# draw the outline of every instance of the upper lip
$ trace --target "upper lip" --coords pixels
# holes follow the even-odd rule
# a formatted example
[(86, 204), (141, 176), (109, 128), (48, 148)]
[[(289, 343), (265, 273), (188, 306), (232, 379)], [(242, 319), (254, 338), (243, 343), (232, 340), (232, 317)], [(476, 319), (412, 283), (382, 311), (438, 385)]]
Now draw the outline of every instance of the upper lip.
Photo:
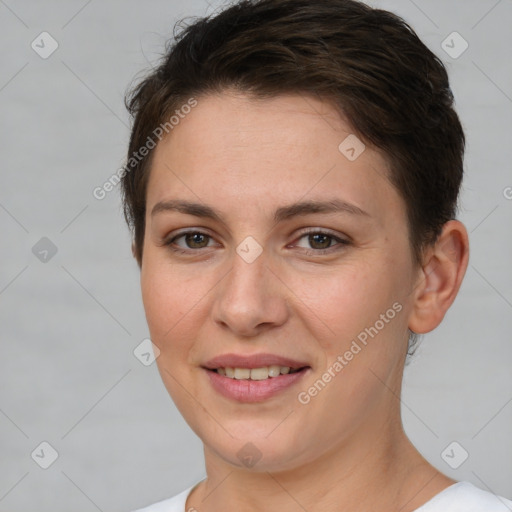
[(251, 369), (264, 367), (273, 365), (277, 365), (296, 369), (309, 366), (307, 363), (298, 361), (290, 358), (268, 353), (263, 353), (250, 355), (232, 354), (223, 354), (215, 357), (207, 361), (203, 366), (208, 369), (214, 369), (230, 367), (231, 368), (247, 368)]

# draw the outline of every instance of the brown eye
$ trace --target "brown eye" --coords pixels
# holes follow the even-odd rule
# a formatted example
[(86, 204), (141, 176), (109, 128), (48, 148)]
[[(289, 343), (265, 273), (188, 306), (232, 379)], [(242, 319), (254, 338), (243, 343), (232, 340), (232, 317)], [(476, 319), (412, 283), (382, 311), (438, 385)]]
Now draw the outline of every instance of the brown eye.
[[(210, 235), (199, 231), (187, 231), (177, 235), (166, 241), (164, 245), (168, 246), (171, 250), (184, 253), (191, 252), (209, 247), (208, 245), (212, 238)], [(176, 241), (183, 239), (185, 244)]]
[[(203, 248), (207, 246), (209, 238), (209, 236), (199, 232), (191, 232), (184, 235), (186, 243), (189, 248)], [(204, 243), (206, 239), (206, 244)]]
[(350, 244), (350, 240), (343, 239), (328, 232), (317, 230), (311, 230), (304, 233), (299, 237), (298, 241), (305, 239), (307, 245), (305, 246), (300, 243), (296, 243), (298, 247), (302, 247), (307, 255), (320, 255), (330, 253), (341, 249)]
[(316, 249), (326, 249), (330, 247), (333, 237), (330, 236), (323, 233), (318, 233), (314, 234), (308, 234), (308, 241), (311, 246)]

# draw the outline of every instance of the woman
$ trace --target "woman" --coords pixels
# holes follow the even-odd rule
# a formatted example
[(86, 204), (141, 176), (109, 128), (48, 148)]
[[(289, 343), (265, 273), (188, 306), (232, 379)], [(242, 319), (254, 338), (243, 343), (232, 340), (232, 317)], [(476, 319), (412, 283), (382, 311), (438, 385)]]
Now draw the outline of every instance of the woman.
[(144, 306), (162, 380), (186, 421), (204, 443), (207, 478), (176, 496), (142, 510), (147, 511), (317, 511), (446, 512), (458, 510), (489, 512), (512, 510), (512, 502), (444, 475), (425, 460), (408, 439), (402, 427), (399, 401), (404, 364), (417, 336), (437, 328), (456, 296), (468, 265), (468, 232), (455, 217), (463, 171), (464, 133), (455, 110), (445, 68), (401, 18), (352, 0), (262, 0), (239, 2), (213, 18), (198, 21), (182, 32), (160, 66), (135, 89), (127, 102), (134, 120), (123, 184), (125, 215), (133, 231), (133, 253), (140, 267)]

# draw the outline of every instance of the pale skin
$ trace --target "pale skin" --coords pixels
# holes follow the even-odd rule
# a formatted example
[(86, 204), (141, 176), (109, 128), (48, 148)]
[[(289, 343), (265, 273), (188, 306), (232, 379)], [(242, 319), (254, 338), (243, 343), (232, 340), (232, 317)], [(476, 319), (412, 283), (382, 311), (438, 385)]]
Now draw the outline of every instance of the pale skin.
[[(355, 161), (349, 161), (337, 147), (353, 131), (329, 103), (309, 96), (287, 95), (256, 101), (241, 93), (227, 92), (218, 95), (198, 97), (198, 105), (156, 146), (147, 191), (146, 227), (141, 265), (141, 288), (151, 338), (161, 352), (156, 361), (164, 384), (188, 424), (203, 441), (207, 476), (190, 494), (185, 508), (205, 512), (233, 510), (277, 512), (348, 510), (358, 512), (369, 510), (411, 512), (454, 482), (429, 464), (412, 445), (402, 427), (399, 399), (409, 331), (425, 334), (438, 326), (456, 296), (468, 264), (468, 236), (463, 224), (455, 220), (447, 222), (437, 242), (425, 250), (421, 266), (415, 263), (410, 246), (405, 203), (388, 178), (386, 157), (369, 145)], [(307, 361), (312, 369), (303, 382), (259, 403), (239, 403), (214, 391), (201, 365), (210, 358), (229, 352), (247, 355), (268, 352)], [(298, 402), (297, 393), (308, 389), (365, 328), (373, 325), (397, 301), (403, 308), (307, 405)], [(301, 201), (327, 201), (338, 199), (365, 211), (316, 212), (274, 221), (274, 210)], [(222, 220), (201, 217), (163, 208), (152, 216), (155, 205), (173, 199), (199, 203), (215, 210)], [(250, 235), (264, 250), (252, 263), (247, 263), (235, 250)], [(262, 456), (252, 468), (243, 464), (236, 453), (251, 442)], [(187, 253), (174, 252), (165, 244), (187, 229), (200, 234), (175, 239), (172, 246)]]

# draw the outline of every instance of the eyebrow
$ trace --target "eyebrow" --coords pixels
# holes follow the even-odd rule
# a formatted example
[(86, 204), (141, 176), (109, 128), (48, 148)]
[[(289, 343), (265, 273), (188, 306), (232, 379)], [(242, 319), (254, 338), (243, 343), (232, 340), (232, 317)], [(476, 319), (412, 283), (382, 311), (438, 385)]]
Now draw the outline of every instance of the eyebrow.
[[(318, 213), (328, 214), (331, 213), (347, 213), (352, 215), (370, 217), (370, 214), (355, 205), (336, 198), (328, 201), (304, 201), (281, 207), (276, 210), (274, 214), (274, 222), (278, 223), (294, 217)], [(212, 208), (203, 204), (182, 200), (167, 200), (156, 203), (151, 212), (152, 217), (159, 213), (173, 211), (198, 217), (211, 219), (219, 222), (224, 223), (222, 216)]]

